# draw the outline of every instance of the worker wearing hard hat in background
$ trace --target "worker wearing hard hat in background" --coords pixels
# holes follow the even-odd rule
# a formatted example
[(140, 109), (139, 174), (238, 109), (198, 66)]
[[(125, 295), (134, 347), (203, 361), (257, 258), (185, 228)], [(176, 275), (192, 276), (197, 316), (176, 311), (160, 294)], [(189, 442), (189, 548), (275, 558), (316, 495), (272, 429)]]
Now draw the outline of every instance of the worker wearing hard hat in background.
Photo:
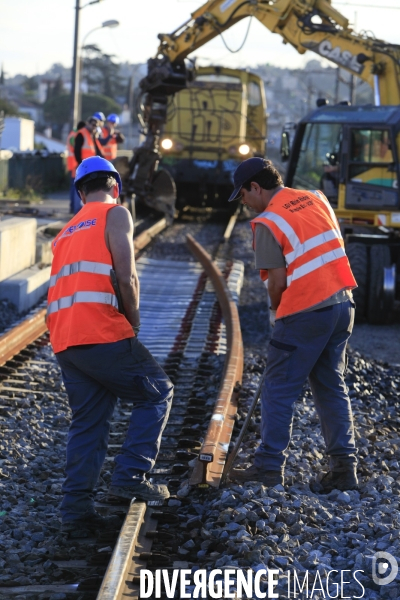
[(93, 114), (93, 118), (94, 117), (99, 121), (99, 125), (102, 126), (104, 124), (105, 120), (105, 116), (103, 112), (96, 112)]
[(125, 141), (125, 137), (119, 131), (115, 130), (119, 123), (119, 119), (118, 115), (114, 114), (107, 115), (106, 121), (102, 129), (102, 134), (99, 141), (102, 147), (104, 157), (108, 160), (114, 160), (117, 156), (117, 145), (122, 143)]
[(67, 140), (67, 170), (69, 171), (71, 180), (70, 183), (70, 213), (74, 214), (79, 210), (80, 206), (80, 198), (76, 191), (75, 187), (74, 182), (76, 171), (78, 164), (75, 157), (75, 139), (77, 132), (85, 126), (85, 121), (80, 121), (77, 126), (77, 128), (72, 130), (68, 135)]
[(322, 193), (285, 188), (280, 175), (271, 162), (260, 158), (251, 158), (239, 165), (234, 174), (234, 191), (229, 200), (238, 199), (259, 215), (252, 222), (256, 268), (260, 269), (261, 278), (267, 283), (270, 302), (270, 320), (273, 330), (268, 352), (266, 371), (261, 397), (261, 443), (255, 454), (254, 464), (246, 470), (234, 469), (229, 477), (240, 482), (255, 480), (270, 486), (284, 483), (284, 468), (291, 435), (294, 404), (301, 393), (304, 382), (308, 377), (321, 425), (331, 469), (319, 482), (316, 491), (328, 492), (334, 489), (348, 490), (357, 488), (355, 440), (351, 405), (344, 379), (346, 345), (353, 327), (355, 308), (350, 291), (357, 286), (346, 256), (339, 225), (330, 204)]
[[(161, 501), (169, 497), (168, 487), (149, 482), (145, 476), (154, 465), (159, 449), (162, 433), (168, 417), (173, 395), (173, 386), (168, 377), (137, 337), (140, 325), (139, 304), (139, 285), (134, 258), (132, 217), (127, 209), (117, 204), (122, 185), (120, 175), (109, 161), (99, 157), (92, 157), (83, 161), (77, 168), (75, 183), (84, 205), (80, 212), (61, 231), (52, 244), (53, 258), (48, 300), (47, 322), (52, 346), (60, 366), (72, 413), (67, 445), (66, 476), (61, 507), (63, 531), (78, 534), (83, 531), (102, 529), (117, 525), (114, 518), (101, 517), (94, 509), (94, 492), (107, 451), (110, 422), (118, 397), (133, 404), (127, 436), (117, 457), (109, 491), (114, 501), (129, 503), (133, 498), (144, 501), (154, 500)], [(119, 287), (118, 294), (111, 278), (113, 268)]]
[(97, 128), (101, 125), (101, 121), (95, 115), (100, 113), (96, 113), (87, 120), (84, 127), (78, 131), (75, 137), (74, 155), (78, 165), (85, 159), (94, 156), (98, 156), (103, 157), (101, 146), (99, 142)]
[[(94, 113), (75, 134), (74, 145), (74, 155), (76, 166), (80, 165), (83, 160), (90, 157), (97, 156), (103, 157), (102, 149), (99, 140), (99, 135), (98, 128), (102, 125), (101, 117), (105, 118), (103, 113)], [(76, 191), (75, 192), (73, 202), (73, 206), (71, 206), (71, 212), (75, 214), (81, 209), (81, 200)]]

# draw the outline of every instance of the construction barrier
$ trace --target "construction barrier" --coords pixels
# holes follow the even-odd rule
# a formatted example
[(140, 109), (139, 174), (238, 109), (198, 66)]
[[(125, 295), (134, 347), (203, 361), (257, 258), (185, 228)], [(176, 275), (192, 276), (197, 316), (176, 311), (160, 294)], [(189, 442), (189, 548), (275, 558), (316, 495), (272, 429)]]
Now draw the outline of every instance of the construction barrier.
[[(22, 190), (30, 188), (37, 192), (49, 191), (68, 187), (68, 178), (65, 163), (65, 158), (58, 154), (44, 156), (44, 155), (19, 154), (15, 153), (8, 161), (0, 161), (0, 190), (10, 188)], [(2, 188), (1, 169), (1, 163), (8, 162), (8, 184)]]

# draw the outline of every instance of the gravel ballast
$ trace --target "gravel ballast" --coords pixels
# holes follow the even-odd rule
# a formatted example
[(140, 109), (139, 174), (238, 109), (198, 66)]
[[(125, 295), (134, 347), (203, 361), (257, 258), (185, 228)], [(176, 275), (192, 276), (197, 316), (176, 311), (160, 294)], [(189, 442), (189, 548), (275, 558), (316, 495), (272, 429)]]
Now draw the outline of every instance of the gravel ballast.
[[(278, 598), (288, 598), (288, 572), (296, 574), (301, 582), (308, 572), (308, 597), (304, 589), (296, 598), (366, 598), (370, 600), (400, 598), (398, 579), (381, 587), (372, 580), (372, 560), (376, 552), (387, 552), (400, 560), (399, 526), (400, 522), (400, 436), (398, 411), (400, 368), (365, 358), (359, 352), (351, 351), (346, 379), (353, 405), (359, 461), (360, 490), (319, 495), (311, 491), (310, 482), (316, 481), (327, 468), (321, 431), (308, 385), (304, 389), (295, 408), (292, 442), (289, 449), (285, 486), (269, 489), (255, 482), (242, 485), (231, 483), (212, 491), (190, 490), (185, 483), (170, 501), (171, 510), (181, 515), (187, 527), (176, 530), (172, 524), (168, 529), (177, 537), (182, 564), (193, 571), (200, 569), (273, 569), (279, 571)], [(57, 565), (56, 561), (85, 558), (85, 546), (77, 540), (72, 545), (59, 532), (59, 513), (69, 415), (68, 402), (51, 349), (46, 345), (39, 350), (30, 383), (23, 385), (32, 390), (24, 400), (2, 402), (0, 418), (0, 586), (18, 586), (71, 581), (71, 575)], [(245, 351), (245, 369), (235, 436), (243, 422), (265, 364), (269, 335), (268, 314), (264, 287), (254, 269), (249, 224), (241, 221), (235, 230), (231, 244), (233, 257), (245, 262), (245, 282), (239, 308)], [(191, 226), (180, 224), (162, 234), (145, 254), (149, 257), (182, 260), (193, 260), (185, 245), (185, 236), (188, 231), (211, 252), (220, 238), (220, 226), (198, 223)], [(235, 464), (243, 468), (251, 463), (259, 440), (260, 412), (258, 407)], [(334, 582), (340, 582), (341, 571), (346, 582), (336, 597)], [(110, 474), (104, 470), (100, 484), (106, 487)], [(51, 594), (43, 594), (24, 598), (51, 598)], [(327, 595), (326, 577), (331, 570), (330, 585)], [(35, 394), (36, 383), (40, 385), (42, 396)], [(262, 578), (261, 588), (267, 590), (267, 583)]]

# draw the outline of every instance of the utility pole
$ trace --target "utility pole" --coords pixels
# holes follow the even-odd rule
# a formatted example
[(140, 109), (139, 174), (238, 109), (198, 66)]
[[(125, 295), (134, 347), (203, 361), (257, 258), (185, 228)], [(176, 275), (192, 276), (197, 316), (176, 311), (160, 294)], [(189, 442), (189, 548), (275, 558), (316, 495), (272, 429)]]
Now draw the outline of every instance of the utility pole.
[(128, 133), (129, 143), (131, 146), (133, 145), (132, 140), (132, 124), (133, 112), (134, 90), (134, 74), (132, 74), (129, 80), (128, 98), (129, 120)]
[(1, 150), (2, 134), (3, 132), (5, 127), (4, 114), (4, 110), (0, 111), (0, 152), (1, 154)]
[(79, 110), (79, 96), (80, 66), (80, 61), (78, 57), (79, 30), (80, 14), (80, 0), (76, 0), (75, 13), (75, 25), (74, 40), (73, 59), (72, 76), (71, 99), (71, 112), (70, 117), (71, 125), (71, 129), (75, 128), (77, 124), (79, 116), (78, 114)]
[[(80, 15), (80, 11), (87, 6), (100, 3), (103, 0), (91, 0), (82, 6), (81, 7), (80, 0), (76, 0), (75, 11), (75, 21), (74, 44), (73, 59), (72, 76), (71, 80), (72, 84), (71, 89), (71, 103), (70, 124), (72, 129), (75, 128), (81, 116), (80, 83), (81, 59), (79, 55), (79, 37)], [(115, 27), (119, 25), (119, 22), (115, 20), (109, 20), (104, 22), (101, 26), (94, 28), (85, 35), (82, 45), (89, 34), (98, 29), (106, 27)]]

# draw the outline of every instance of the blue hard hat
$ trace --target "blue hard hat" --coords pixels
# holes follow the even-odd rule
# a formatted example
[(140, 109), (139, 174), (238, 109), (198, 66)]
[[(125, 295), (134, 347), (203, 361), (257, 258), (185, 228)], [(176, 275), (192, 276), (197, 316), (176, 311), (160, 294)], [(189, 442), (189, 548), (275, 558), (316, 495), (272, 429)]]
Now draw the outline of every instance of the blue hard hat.
[(78, 185), (80, 181), (94, 179), (108, 174), (113, 176), (117, 181), (120, 195), (122, 191), (122, 183), (120, 175), (111, 162), (99, 156), (94, 156), (84, 159), (82, 162), (77, 168), (74, 183), (76, 189), (78, 192)]
[(120, 124), (119, 123), (119, 116), (114, 113), (112, 113), (108, 115), (106, 120), (115, 124), (116, 125)]
[(104, 113), (100, 112), (95, 112), (93, 115), (93, 117), (99, 120), (104, 122), (105, 121), (105, 117)]

